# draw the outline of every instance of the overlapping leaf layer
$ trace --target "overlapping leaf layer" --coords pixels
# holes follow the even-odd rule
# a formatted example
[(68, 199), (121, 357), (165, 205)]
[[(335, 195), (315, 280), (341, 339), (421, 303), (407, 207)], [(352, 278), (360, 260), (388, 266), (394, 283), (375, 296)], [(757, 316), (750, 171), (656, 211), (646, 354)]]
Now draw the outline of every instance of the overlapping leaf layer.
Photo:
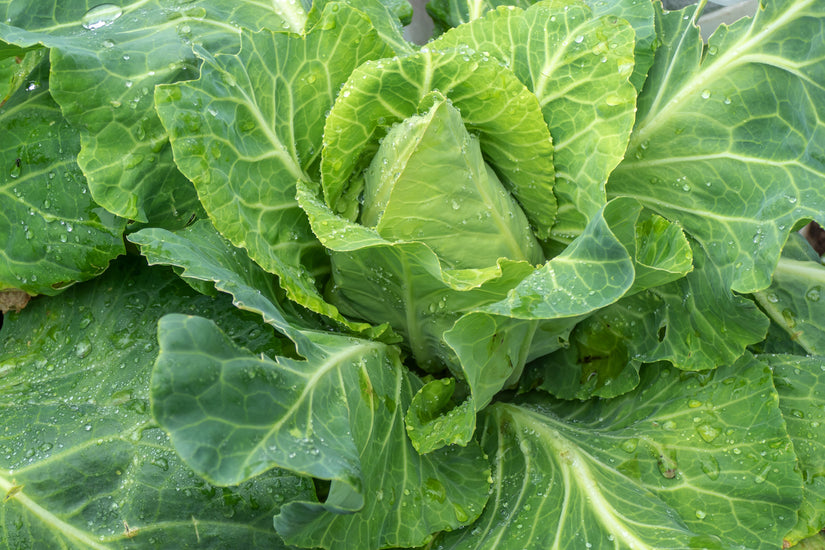
[(0, 0), (0, 312), (0, 548), (173, 548), (706, 549), (816, 548), (825, 520), (825, 381), (825, 266), (795, 229), (825, 212), (825, 12), (819, 0), (767, 0), (753, 17), (719, 29), (705, 44), (696, 25), (702, 5), (670, 13), (649, 0), (431, 0), (428, 9), (439, 35), (422, 47), (403, 38), (411, 7), (403, 0), (113, 0), (109, 2)]

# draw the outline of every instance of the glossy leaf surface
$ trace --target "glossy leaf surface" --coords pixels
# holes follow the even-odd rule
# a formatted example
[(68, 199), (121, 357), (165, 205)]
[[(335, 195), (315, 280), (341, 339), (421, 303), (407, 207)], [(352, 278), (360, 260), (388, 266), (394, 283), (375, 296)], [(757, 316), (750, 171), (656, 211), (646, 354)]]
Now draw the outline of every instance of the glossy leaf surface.
[(0, 167), (3, 171), (0, 175), (0, 237), (4, 245), (0, 253), (0, 289), (16, 288), (32, 294), (54, 294), (75, 282), (89, 279), (101, 273), (113, 258), (124, 252), (122, 235), (126, 222), (101, 209), (91, 198), (86, 181), (76, 162), (80, 142), (77, 130), (70, 126), (49, 94), (49, 62), (45, 60), (35, 67), (15, 92), (0, 108)]
[[(479, 427), (484, 448), (493, 460), (494, 491), (482, 517), (471, 527), (444, 536), (434, 547), (442, 549), (477, 548), (527, 549), (552, 548), (633, 548), (637, 549), (746, 547), (766, 550), (781, 547), (784, 534), (795, 524), (794, 511), (802, 499), (802, 479), (795, 470), (795, 456), (780, 411), (768, 366), (748, 357), (729, 367), (722, 367), (707, 375), (687, 374), (656, 366), (645, 367), (637, 390), (614, 399), (583, 403), (527, 397), (523, 404), (497, 403), (485, 410)], [(771, 522), (753, 522), (753, 517), (771, 517)], [(760, 407), (747, 406), (744, 401), (761, 403)]]
[(328, 271), (325, 257), (295, 199), (295, 181), (317, 172), (325, 112), (330, 109), (337, 89), (360, 62), (389, 53), (364, 15), (348, 6), (335, 3), (328, 5), (319, 23), (304, 36), (281, 33), (242, 31), (240, 54), (212, 56), (203, 50), (197, 50), (205, 58), (198, 80), (161, 87), (157, 90), (158, 113), (169, 133), (178, 166), (193, 182), (213, 223), (234, 245), (248, 250), (252, 258), (267, 270), (278, 275), (292, 300), (344, 323), (343, 318), (320, 297), (314, 277), (324, 277)]
[[(706, 51), (695, 23), (695, 8), (658, 15), (663, 40), (644, 92), (640, 95), (637, 119), (625, 161), (613, 172), (607, 194), (636, 197), (649, 208), (681, 224), (685, 231), (701, 243), (735, 292), (749, 292), (766, 289), (786, 238), (798, 219), (821, 217), (825, 204), (821, 182), (825, 174), (824, 119), (825, 89), (820, 76), (825, 68), (825, 42), (820, 28), (825, 6), (814, 0), (786, 0), (766, 3), (753, 20), (744, 19), (729, 27), (722, 26), (709, 40)], [(788, 39), (804, 36), (805, 40)]]
[(75, 549), (156, 548), (225, 548), (229, 545), (242, 545), (246, 548), (285, 548), (271, 527), (271, 518), (283, 501), (311, 496), (311, 482), (279, 469), (233, 488), (218, 488), (195, 475), (177, 456), (166, 434), (154, 423), (149, 410), (149, 378), (157, 347), (155, 336), (157, 318), (170, 311), (209, 315), (256, 352), (277, 353), (284, 348), (278, 338), (257, 328), (256, 317), (233, 308), (227, 299), (216, 300), (195, 293), (166, 268), (148, 269), (139, 258), (119, 259), (102, 278), (73, 287), (60, 296), (36, 299), (20, 314), (7, 315), (0, 337), (4, 346), (0, 355), (0, 418), (5, 429), (0, 436), (0, 490), (4, 496), (0, 545), (9, 548), (70, 548)]

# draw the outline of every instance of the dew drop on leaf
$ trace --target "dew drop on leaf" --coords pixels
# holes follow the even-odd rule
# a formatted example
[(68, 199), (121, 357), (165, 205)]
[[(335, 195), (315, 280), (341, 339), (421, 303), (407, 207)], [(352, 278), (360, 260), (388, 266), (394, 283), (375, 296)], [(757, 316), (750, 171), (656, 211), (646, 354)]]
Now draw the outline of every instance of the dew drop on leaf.
[(76, 356), (81, 359), (87, 357), (90, 353), (92, 348), (92, 344), (87, 340), (84, 339), (78, 342), (75, 347), (74, 351)]
[(702, 471), (707, 475), (709, 479), (713, 480), (717, 480), (720, 474), (720, 468), (718, 462), (714, 456), (710, 455), (701, 457), (700, 462)]
[(20, 176), (22, 171), (20, 159), (17, 159), (13, 164), (10, 170), (9, 175), (12, 179), (16, 179)]
[(81, 17), (81, 24), (85, 29), (94, 30), (110, 25), (119, 18), (123, 14), (123, 10), (117, 5), (108, 3), (101, 4), (90, 9)]
[(634, 438), (630, 438), (621, 443), (620, 447), (624, 451), (628, 453), (632, 453), (636, 450), (638, 443), (638, 439)]
[(697, 432), (703, 440), (709, 443), (716, 439), (721, 431), (708, 424), (702, 424), (696, 427)]
[(821, 287), (817, 285), (817, 286), (812, 287), (807, 291), (806, 295), (806, 299), (812, 302), (819, 302), (821, 295)]
[(453, 504), (456, 518), (461, 523), (465, 522), (469, 520), (469, 516), (462, 506), (456, 503)]

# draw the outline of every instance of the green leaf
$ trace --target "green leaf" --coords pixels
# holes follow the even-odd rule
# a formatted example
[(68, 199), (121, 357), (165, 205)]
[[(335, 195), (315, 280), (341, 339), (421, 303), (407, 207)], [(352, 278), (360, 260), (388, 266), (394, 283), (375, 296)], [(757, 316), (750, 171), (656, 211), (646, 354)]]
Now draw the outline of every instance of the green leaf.
[(636, 273), (632, 289), (638, 291), (663, 285), (677, 280), (693, 270), (693, 252), (690, 244), (679, 226), (644, 209), (636, 222), (634, 254)]
[(330, 300), (349, 316), (388, 324), (402, 335), (415, 360), (418, 367), (430, 372), (438, 372), (448, 367), (460, 374), (454, 354), (442, 340), (442, 335), (464, 313), (504, 298), (508, 290), (534, 269), (529, 263), (504, 260), (486, 269), (447, 270), (440, 263), (435, 253), (422, 242), (390, 242), (383, 239), (374, 231), (336, 215), (327, 207), (308, 185), (301, 183), (298, 188), (298, 200), (308, 215), (314, 231), (327, 249), (331, 251), (333, 285), (328, 294)]
[(252, 30), (288, 28), (296, 32), (302, 31), (306, 15), (296, 2), (277, 0), (266, 6), (250, 0), (228, 3), (211, 0), (192, 2), (151, 0), (145, 1), (130, 0), (119, 5), (101, 4), (89, 9), (89, 3), (82, 0), (45, 0), (20, 10), (12, 0), (0, 1), (0, 39), (22, 46), (41, 43), (52, 49), (52, 92), (70, 123), (81, 129), (82, 146), (78, 162), (87, 178), (94, 199), (108, 210), (122, 217), (179, 228), (197, 208), (197, 200), (191, 186), (175, 167), (165, 131), (156, 115), (152, 92), (155, 85), (194, 77), (197, 61), (192, 52), (192, 42), (201, 44), (211, 51), (237, 51), (240, 31), (237, 26)]
[(166, 435), (149, 415), (149, 380), (156, 349), (155, 329), (158, 317), (169, 311), (210, 315), (254, 352), (279, 353), (285, 348), (272, 331), (262, 331), (254, 316), (235, 309), (227, 299), (216, 300), (196, 294), (167, 269), (150, 269), (138, 258), (119, 259), (101, 278), (71, 288), (60, 296), (34, 299), (23, 313), (6, 315), (0, 338), (0, 421), (5, 428), (0, 435), (0, 491), (4, 498), (0, 520), (0, 546), (11, 548), (64, 548), (91, 549), (148, 548), (285, 548), (270, 523), (284, 501), (312, 497), (311, 481), (277, 469), (255, 480), (230, 488), (218, 488), (196, 476), (176, 455)]
[(233, 297), (233, 303), (239, 308), (257, 313), (271, 326), (294, 337), (300, 333), (292, 327), (301, 328), (323, 326), (321, 321), (291, 302), (284, 299), (284, 293), (277, 284), (277, 279), (254, 263), (243, 250), (234, 247), (216, 231), (208, 220), (201, 220), (182, 231), (172, 232), (159, 228), (147, 228), (127, 236), (130, 241), (140, 246), (141, 253), (146, 257), (151, 265), (169, 265), (176, 269), (187, 282), (205, 291), (212, 287)]
[[(656, 35), (654, 21), (654, 10), (651, 2), (632, 0), (586, 0), (586, 4), (592, 9), (595, 16), (612, 15), (626, 20), (632, 25), (635, 33), (635, 64), (634, 73), (631, 80), (638, 91), (642, 86), (653, 61)], [(446, 29), (481, 18), (487, 12), (501, 6), (513, 6), (526, 9), (537, 2), (534, 0), (430, 0), (426, 9), (437, 25)], [(575, 0), (560, 0), (553, 2), (554, 6), (562, 7), (566, 5), (576, 8), (582, 3)]]
[(624, 156), (635, 115), (636, 90), (627, 80), (633, 70), (634, 30), (628, 23), (612, 15), (594, 18), (589, 6), (579, 2), (539, 2), (527, 10), (502, 8), (446, 33), (429, 45), (431, 49), (453, 48), (463, 45), (499, 58), (537, 98), (554, 142), (555, 193), (559, 201), (559, 215), (553, 227), (553, 238), (568, 244), (606, 203), (604, 186), (608, 176)]
[(796, 458), (781, 415), (768, 366), (747, 357), (731, 367), (722, 367), (708, 374), (681, 373), (653, 366), (643, 368), (639, 388), (618, 398), (588, 402), (550, 401), (538, 394), (519, 404), (499, 402), (485, 410), (479, 426), (483, 448), (493, 460), (493, 494), (480, 519), (468, 528), (442, 536), (433, 547), (443, 549), (482, 548), (517, 549), (631, 548), (640, 549), (744, 547), (755, 550), (774, 550), (782, 546), (783, 536), (793, 525), (802, 494), (802, 481), (795, 469)]
[(779, 395), (779, 405), (787, 424), (804, 482), (804, 499), (798, 513), (799, 517), (796, 525), (784, 538), (792, 545), (805, 538), (816, 534), (825, 527), (825, 510), (821, 507), (825, 497), (825, 431), (821, 428), (825, 417), (825, 369), (822, 357), (805, 357), (786, 355), (759, 357), (772, 368), (775, 386)]
[[(172, 433), (176, 448), (197, 471), (216, 481), (231, 483), (274, 467), (275, 462), (328, 479), (334, 476), (334, 492), (322, 507), (306, 504), (298, 506), (300, 518), (281, 519), (280, 533), (292, 528), (295, 537), (313, 537), (293, 523), (353, 522), (352, 537), (373, 518), (388, 514), (399, 506), (410, 505), (409, 528), (399, 536), (418, 538), (428, 529), (454, 527), (477, 517), (486, 498), (486, 475), (447, 483), (439, 471), (469, 461), (473, 472), (484, 472), (477, 446), (472, 443), (463, 451), (440, 450), (441, 454), (421, 459), (404, 435), (403, 412), (422, 383), (398, 364), (395, 350), (375, 341), (359, 340), (304, 328), (318, 324), (281, 299), (275, 282), (240, 251), (232, 249), (206, 222), (198, 222), (181, 235), (158, 229), (146, 229), (130, 236), (152, 261), (182, 266), (185, 277), (214, 282), (217, 289), (233, 294), (236, 306), (262, 314), (266, 321), (295, 341), (296, 352), (307, 360), (257, 358), (239, 349), (205, 319), (177, 317), (167, 318), (158, 333), (168, 352), (158, 360), (158, 377), (154, 386), (159, 416)], [(232, 401), (237, 389), (225, 395), (228, 402), (220, 401), (221, 394), (212, 394), (212, 440), (205, 440), (201, 431), (205, 424), (190, 429), (185, 423), (205, 410), (190, 408), (186, 396), (211, 383), (222, 385), (231, 375), (236, 387), (250, 391), (249, 400), (280, 399), (249, 411), (242, 410), (244, 401)], [(405, 489), (413, 491), (411, 479), (426, 474), (450, 489), (440, 497), (451, 514), (446, 517), (442, 506), (418, 508), (421, 492), (404, 494)], [(392, 446), (381, 447), (382, 436), (368, 445), (369, 433), (362, 433), (362, 415), (375, 416), (373, 430), (380, 424), (393, 431)], [(422, 464), (415, 474), (403, 470), (386, 477), (399, 457), (408, 455), (409, 469)], [(259, 424), (246, 423), (237, 432), (233, 426), (245, 414), (252, 414)], [(340, 519), (327, 509), (354, 511), (364, 505), (363, 510)], [(216, 463), (212, 442), (229, 456)], [(348, 538), (343, 547), (367, 547), (365, 542)], [(167, 393), (172, 383), (181, 385), (182, 395)], [(258, 441), (264, 432), (270, 435), (266, 445)], [(308, 545), (340, 544), (316, 541)], [(216, 371), (223, 372), (224, 378), (214, 379)], [(290, 404), (295, 407), (288, 414), (283, 411)], [(454, 505), (466, 514), (454, 514)], [(370, 537), (391, 536), (371, 532)], [(422, 512), (427, 520), (418, 525)], [(179, 377), (192, 376), (191, 382)], [(178, 368), (176, 358), (184, 363)]]
[(407, 56), (364, 63), (350, 75), (329, 115), (324, 129), (325, 143), (322, 155), (322, 178), (325, 200), (335, 211), (355, 220), (358, 206), (356, 198), (359, 191), (359, 173), (371, 162), (379, 141), (392, 125), (419, 113), (423, 98), (435, 90), (446, 96), (459, 111), (467, 130), (477, 135), (485, 158), (520, 204), (539, 237), (547, 234), (555, 216), (555, 199), (553, 192), (552, 142), (536, 99), (508, 70), (495, 60), (465, 49), (439, 52), (423, 47), (421, 52)]
[(44, 59), (24, 80), (25, 85), (18, 89), (0, 108), (0, 168), (3, 172), (0, 190), (3, 207), (0, 213), (0, 239), (4, 244), (0, 254), (0, 289), (17, 288), (32, 294), (54, 294), (75, 282), (89, 279), (103, 272), (111, 260), (124, 252), (122, 238), (125, 222), (100, 208), (90, 197), (85, 180), (76, 163), (76, 156), (80, 147), (78, 132), (67, 123), (49, 94), (49, 61)]
[[(154, 386), (156, 413), (172, 435), (177, 450), (198, 471), (217, 482), (232, 483), (267, 470), (280, 461), (291, 468), (329, 479), (335, 475), (334, 492), (322, 507), (301, 504), (301, 522), (339, 521), (336, 514), (324, 510), (362, 510), (341, 520), (362, 526), (400, 506), (410, 505), (409, 529), (398, 536), (421, 537), (427, 529), (454, 527), (478, 516), (486, 498), (486, 474), (446, 483), (439, 469), (468, 461), (475, 464), (471, 470), (481, 475), (484, 463), (474, 443), (462, 451), (443, 450), (436, 456), (420, 459), (404, 434), (403, 412), (422, 383), (399, 365), (395, 350), (375, 341), (359, 340), (305, 328), (319, 325), (281, 299), (275, 282), (240, 251), (232, 248), (205, 222), (198, 222), (181, 235), (158, 229), (146, 229), (130, 236), (152, 261), (181, 266), (185, 277), (214, 282), (217, 289), (232, 294), (237, 306), (262, 314), (265, 320), (294, 341), (297, 353), (306, 360), (252, 356), (232, 343), (208, 320), (178, 316), (167, 318), (158, 333), (167, 353), (159, 358)], [(233, 376), (237, 387), (247, 389), (256, 403), (279, 397), (278, 402), (243, 411), (243, 400), (236, 402), (237, 388), (225, 394), (210, 394), (211, 419), (192, 429), (183, 424), (206, 410), (190, 408), (192, 392), (213, 382), (219, 386), (228, 378), (214, 379), (217, 371)], [(412, 480), (426, 473), (450, 489), (441, 500), (466, 512), (454, 520), (432, 519), (446, 517), (440, 502), (433, 512), (418, 507), (421, 493), (404, 494), (405, 488), (413, 492)], [(382, 436), (368, 444), (369, 434), (362, 431), (380, 424), (392, 433), (392, 444), (382, 448)], [(296, 518), (281, 520), (280, 533), (293, 528), (296, 537), (314, 536), (301, 533)], [(420, 470), (398, 471), (387, 477), (400, 456), (407, 456), (408, 467)], [(259, 424), (246, 423), (236, 432), (234, 424), (245, 414), (253, 415)], [(230, 456), (217, 463), (212, 443)], [(211, 440), (204, 439), (201, 429), (211, 421)], [(172, 384), (182, 384), (181, 395), (168, 393)], [(258, 441), (264, 432), (270, 435), (265, 446)], [(373, 416), (375, 424), (360, 424), (361, 420)], [(423, 512), (427, 520), (422, 524), (416, 523)], [(348, 539), (356, 548), (368, 547)], [(178, 369), (174, 362), (177, 358), (184, 362)], [(360, 526), (347, 536), (358, 536)], [(192, 375), (191, 383), (180, 379)], [(295, 410), (283, 412), (290, 404)], [(369, 537), (386, 536), (372, 532)]]
[(606, 15), (615, 16), (625, 20), (633, 27), (635, 37), (634, 44), (634, 56), (635, 60), (633, 73), (630, 79), (637, 91), (641, 92), (650, 69), (654, 61), (654, 54), (657, 47), (654, 2), (631, 0), (586, 0), (587, 5), (592, 8), (595, 17)]
[[(328, 4), (321, 21), (305, 35), (242, 31), (240, 54), (212, 56), (202, 49), (199, 53), (204, 59), (199, 80), (158, 87), (156, 94), (158, 112), (169, 133), (178, 166), (195, 184), (204, 206), (217, 229), (236, 246), (247, 249), (251, 257), (265, 269), (278, 275), (290, 298), (312, 310), (344, 323), (338, 312), (321, 298), (314, 279), (327, 276), (329, 262), (295, 199), (295, 181), (317, 174), (324, 118), (339, 87), (354, 68), (365, 60), (382, 56), (387, 50), (364, 15), (344, 4)], [(358, 330), (361, 325), (350, 323), (349, 327)]]
[(583, 320), (570, 335), (571, 345), (533, 363), (521, 385), (528, 388), (540, 388), (560, 398), (586, 399), (592, 396), (612, 397), (632, 389), (637, 384), (639, 364), (667, 361), (677, 368), (690, 371), (707, 370), (734, 362), (745, 353), (747, 347), (762, 341), (765, 337), (769, 322), (752, 301), (729, 292), (719, 269), (709, 262), (702, 249), (694, 248), (696, 269), (682, 278), (626, 297)]
[(321, 15), (325, 6), (334, 1), (342, 1), (348, 5), (366, 14), (380, 37), (393, 51), (397, 55), (401, 55), (414, 52), (413, 45), (404, 38), (402, 25), (408, 25), (412, 16), (412, 7), (407, 0), (313, 0), (312, 9), (308, 15), (307, 28), (311, 27)]
[(509, 291), (505, 299), (483, 308), (483, 312), (521, 319), (548, 319), (571, 318), (586, 314), (615, 302), (631, 288), (635, 273), (634, 260), (627, 248), (635, 246), (634, 224), (640, 210), (636, 201), (621, 200), (608, 203), (588, 225), (583, 233), (562, 253), (538, 268)]
[[(436, 91), (431, 97), (436, 102), (424, 115), (411, 117), (389, 131), (364, 175), (364, 201), (360, 223), (374, 228), (382, 237), (391, 241), (414, 241), (428, 244), (445, 267), (460, 269), (481, 269), (493, 266), (501, 258), (537, 264), (543, 262), (543, 254), (519, 205), (501, 183), (495, 173), (484, 161), (478, 140), (466, 131), (462, 121), (461, 113)], [(448, 180), (442, 174), (451, 174)]]
[(306, 360), (260, 357), (235, 346), (210, 320), (174, 314), (161, 319), (158, 332), (161, 347), (152, 380), (153, 415), (170, 434), (175, 448), (188, 464), (214, 483), (235, 484), (279, 465), (298, 472), (333, 481), (325, 504), (306, 502), (286, 504), (274, 524), (287, 543), (306, 547), (345, 548), (375, 548), (422, 545), (433, 532), (465, 525), (479, 514), (487, 497), (485, 462), (477, 445), (439, 450), (425, 458), (418, 455), (405, 435), (402, 413), (422, 383), (402, 366), (395, 350), (382, 344), (328, 333), (303, 333), (311, 343), (300, 350)]
[(803, 540), (796, 546), (797, 550), (825, 550), (825, 534), (820, 533), (820, 534), (813, 536)]
[(46, 49), (34, 47), (29, 49), (19, 47), (0, 41), (0, 106), (2, 106), (15, 91), (22, 86), (29, 75), (37, 66), (48, 52)]
[(825, 300), (821, 300), (825, 283), (825, 267), (816, 253), (801, 235), (792, 235), (786, 244), (773, 275), (771, 286), (763, 291), (754, 293), (754, 298), (760, 306), (771, 318), (773, 322), (784, 330), (792, 341), (803, 348), (806, 353), (816, 355), (825, 355)]
[[(825, 6), (816, 0), (777, 0), (758, 10), (755, 18), (742, 20), (729, 27), (723, 26), (710, 38), (706, 51), (694, 22), (695, 8), (665, 14), (657, 7), (662, 42), (644, 92), (640, 95), (638, 116), (625, 161), (616, 169), (608, 185), (609, 196), (632, 196), (651, 209), (678, 223), (707, 250), (712, 262), (719, 266), (733, 291), (750, 292), (766, 289), (786, 238), (798, 219), (820, 217), (825, 208), (821, 182), (825, 173), (825, 88), (820, 77), (825, 66), (820, 28)], [(788, 37), (807, 37), (800, 42)]]
[(405, 424), (408, 435), (415, 449), (421, 454), (425, 454), (448, 445), (456, 444), (464, 447), (471, 439), (475, 429), (477, 408), (471, 397), (456, 405), (453, 399), (456, 385), (453, 377), (430, 381), (420, 388), (413, 398), (405, 416)]

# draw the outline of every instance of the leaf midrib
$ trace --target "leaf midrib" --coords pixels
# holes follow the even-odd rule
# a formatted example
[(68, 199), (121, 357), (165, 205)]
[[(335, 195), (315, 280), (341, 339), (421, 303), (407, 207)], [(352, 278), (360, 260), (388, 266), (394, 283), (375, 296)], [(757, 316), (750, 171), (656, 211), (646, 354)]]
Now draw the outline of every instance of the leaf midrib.
[[(101, 544), (90, 535), (58, 517), (54, 514), (38, 504), (24, 492), (23, 487), (8, 500), (18, 502), (21, 506), (54, 530), (69, 538), (77, 541), (95, 550), (110, 550), (109, 546)], [(0, 475), (0, 493), (6, 495), (18, 484), (8, 480), (4, 471), (4, 475)]]
[[(797, 18), (797, 13), (807, 8), (813, 0), (798, 1), (780, 17), (764, 26), (762, 30), (752, 35), (753, 26), (758, 20), (759, 13), (752, 21), (745, 40), (730, 48), (718, 57), (709, 66), (705, 65), (706, 57), (702, 59), (695, 75), (674, 95), (670, 99), (662, 109), (656, 112), (651, 109), (635, 129), (631, 137), (630, 150), (638, 144), (650, 139), (651, 135), (671, 117), (673, 109), (681, 106), (687, 98), (696, 94), (699, 89), (707, 86), (709, 82), (714, 82), (722, 75), (728, 75), (738, 66), (746, 63), (759, 52), (759, 46), (768, 42), (767, 38), (787, 23)], [(797, 74), (791, 67), (779, 67), (774, 63), (770, 64), (775, 67)], [(744, 55), (751, 48), (755, 53), (751, 56)], [(661, 98), (657, 98), (655, 106)]]

